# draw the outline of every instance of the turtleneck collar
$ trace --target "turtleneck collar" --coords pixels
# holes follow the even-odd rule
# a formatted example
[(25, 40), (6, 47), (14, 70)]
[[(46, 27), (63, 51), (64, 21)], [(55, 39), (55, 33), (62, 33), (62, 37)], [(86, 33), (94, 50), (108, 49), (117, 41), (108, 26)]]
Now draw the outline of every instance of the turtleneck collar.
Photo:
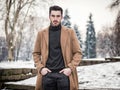
[(57, 25), (59, 26), (54, 26), (50, 25), (49, 30), (56, 31), (61, 30), (61, 24)]

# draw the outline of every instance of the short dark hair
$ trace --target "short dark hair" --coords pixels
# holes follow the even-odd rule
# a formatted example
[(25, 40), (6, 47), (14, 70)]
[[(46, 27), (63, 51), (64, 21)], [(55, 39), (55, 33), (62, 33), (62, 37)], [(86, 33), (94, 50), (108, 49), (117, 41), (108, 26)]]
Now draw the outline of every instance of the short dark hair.
[(61, 16), (63, 14), (63, 10), (60, 6), (54, 5), (55, 6), (51, 6), (49, 9), (49, 16), (52, 10), (57, 11), (61, 11)]

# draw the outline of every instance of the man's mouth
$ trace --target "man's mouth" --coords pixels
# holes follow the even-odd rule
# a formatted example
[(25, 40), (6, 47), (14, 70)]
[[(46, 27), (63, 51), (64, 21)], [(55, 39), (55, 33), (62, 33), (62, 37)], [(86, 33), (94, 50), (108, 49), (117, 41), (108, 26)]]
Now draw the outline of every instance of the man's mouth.
[(53, 21), (54, 23), (58, 23), (58, 21)]

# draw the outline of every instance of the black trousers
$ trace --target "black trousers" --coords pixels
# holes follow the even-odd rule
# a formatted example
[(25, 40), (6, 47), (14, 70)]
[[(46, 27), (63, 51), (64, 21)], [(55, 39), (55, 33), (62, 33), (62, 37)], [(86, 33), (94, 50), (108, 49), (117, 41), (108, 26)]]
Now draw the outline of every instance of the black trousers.
[(63, 74), (64, 73), (55, 72), (51, 72), (53, 73), (49, 73), (44, 76), (43, 76), (42, 80), (42, 84), (43, 90), (70, 90), (70, 88), (69, 77)]

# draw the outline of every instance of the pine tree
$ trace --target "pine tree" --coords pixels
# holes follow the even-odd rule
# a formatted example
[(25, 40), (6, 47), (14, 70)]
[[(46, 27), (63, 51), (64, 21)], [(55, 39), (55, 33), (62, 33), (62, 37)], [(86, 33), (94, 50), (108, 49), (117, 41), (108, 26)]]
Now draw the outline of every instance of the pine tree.
[(79, 41), (80, 45), (81, 49), (82, 48), (82, 44), (81, 35), (79, 31), (78, 32), (78, 27), (75, 23), (74, 28), (75, 32)]
[[(68, 13), (68, 9), (65, 10), (65, 16), (64, 14), (63, 20), (61, 24), (69, 28), (72, 28), (71, 26), (70, 17)], [(73, 29), (74, 29), (79, 42), (81, 48), (83, 53), (84, 53), (84, 51), (82, 47), (83, 45), (82, 46), (83, 43), (81, 37), (81, 35), (78, 29), (78, 25), (77, 27), (76, 23), (73, 27)]]
[(86, 43), (85, 41), (86, 46), (85, 51), (85, 57), (88, 58), (96, 58), (96, 39), (94, 25), (92, 19), (92, 14), (90, 14), (89, 19), (87, 26), (86, 39)]
[(78, 26), (75, 24), (73, 28), (75, 31), (77, 37), (82, 51), (82, 52), (84, 58), (84, 51), (83, 42), (81, 36), (81, 34), (78, 29)]
[(62, 25), (67, 26), (65, 27), (71, 28), (71, 23), (69, 19), (70, 19), (69, 13), (67, 8), (65, 11), (65, 16), (63, 18)]

